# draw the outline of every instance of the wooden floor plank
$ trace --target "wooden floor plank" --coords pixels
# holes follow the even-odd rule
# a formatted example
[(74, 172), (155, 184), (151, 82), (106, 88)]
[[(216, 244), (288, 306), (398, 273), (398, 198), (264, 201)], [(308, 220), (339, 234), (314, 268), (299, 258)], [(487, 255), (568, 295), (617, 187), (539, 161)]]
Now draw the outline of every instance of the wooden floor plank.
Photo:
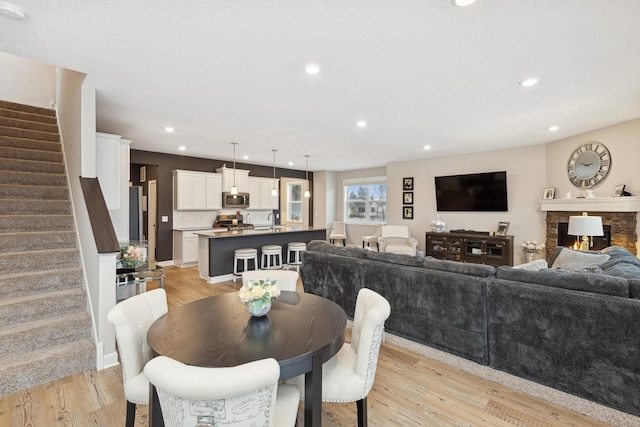
[[(491, 427), (536, 426), (588, 426), (593, 427), (609, 425), (578, 413), (485, 379), (478, 377), (442, 362), (433, 360), (394, 344), (385, 341), (381, 348), (376, 379), (368, 398), (369, 427), (406, 426), (427, 426), (431, 427), (474, 426)], [(122, 385), (122, 373), (119, 366), (99, 371), (87, 371), (0, 399), (0, 426), (21, 427), (83, 427), (124, 426), (126, 409)], [(168, 267), (165, 285), (169, 309), (204, 297), (238, 291), (241, 281), (209, 284), (198, 276), (197, 268)], [(324, 427), (351, 427), (356, 425), (356, 403), (324, 403), (322, 418)], [(148, 427), (148, 410), (146, 405), (138, 405), (135, 427)], [(303, 417), (299, 416), (299, 426), (303, 426)], [(148, 289), (154, 289), (157, 285), (150, 283)]]

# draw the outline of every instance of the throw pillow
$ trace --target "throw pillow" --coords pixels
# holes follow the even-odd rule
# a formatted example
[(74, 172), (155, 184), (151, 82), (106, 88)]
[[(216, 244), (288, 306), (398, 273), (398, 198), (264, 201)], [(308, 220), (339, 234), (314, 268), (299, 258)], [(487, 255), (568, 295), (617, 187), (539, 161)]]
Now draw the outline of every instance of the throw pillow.
[(553, 263), (551, 268), (558, 269), (563, 269), (577, 271), (581, 271), (587, 268), (597, 267), (601, 264), (609, 260), (610, 256), (606, 254), (596, 253), (589, 253), (563, 248)]
[(548, 264), (546, 260), (542, 259), (538, 259), (540, 260), (536, 260), (523, 264), (517, 265), (512, 268), (517, 269), (521, 269), (531, 271), (539, 271), (539, 270), (548, 268)]

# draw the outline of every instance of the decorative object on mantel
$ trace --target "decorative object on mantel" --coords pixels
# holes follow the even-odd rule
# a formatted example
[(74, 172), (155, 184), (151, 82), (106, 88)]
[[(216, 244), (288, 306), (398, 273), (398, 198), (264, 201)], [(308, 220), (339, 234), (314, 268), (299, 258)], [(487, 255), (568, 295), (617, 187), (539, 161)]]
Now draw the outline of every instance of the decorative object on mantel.
[(574, 186), (581, 188), (589, 188), (598, 184), (606, 177), (610, 170), (611, 166), (611, 156), (609, 150), (601, 143), (594, 141), (589, 141), (577, 147), (570, 156), (567, 167), (568, 178)]
[(544, 191), (543, 195), (543, 199), (554, 199), (555, 195), (555, 188), (546, 188)]
[(570, 216), (569, 221), (567, 235), (582, 236), (581, 242), (579, 250), (584, 251), (588, 251), (590, 247), (593, 243), (590, 237), (597, 236), (603, 236), (604, 232), (602, 222), (602, 218), (599, 216), (587, 216), (587, 212), (583, 212), (582, 216)]
[(430, 222), (431, 228), (433, 232), (444, 232), (446, 228), (446, 223), (441, 219), (440, 215), (437, 215), (435, 220), (434, 220)]
[(587, 192), (586, 197), (588, 199), (594, 199), (595, 197), (593, 192), (594, 191), (589, 189), (585, 191)]
[(498, 223), (498, 229), (495, 234), (497, 236), (506, 236), (507, 231), (510, 223), (508, 222), (504, 222), (504, 221)]
[(612, 196), (614, 197), (631, 196), (631, 195), (629, 192), (625, 191), (625, 186), (624, 184), (622, 185), (617, 185), (614, 187), (614, 191)]
[(526, 260), (528, 263), (533, 261), (538, 257), (536, 256), (543, 251), (545, 247), (545, 243), (540, 243), (535, 240), (528, 240), (522, 243), (523, 251), (525, 254)]
[(572, 199), (571, 191), (569, 191), (564, 195), (564, 199)]
[(266, 315), (270, 311), (272, 300), (276, 298), (280, 295), (280, 290), (276, 280), (271, 280), (257, 279), (259, 280), (248, 281), (242, 286), (238, 292), (238, 295), (240, 299), (245, 305), (248, 311), (252, 316), (259, 317)]
[(147, 266), (147, 241), (131, 241), (126, 243), (121, 243), (120, 253), (117, 257), (117, 262), (116, 266), (117, 274), (120, 274), (132, 272), (143, 269)]

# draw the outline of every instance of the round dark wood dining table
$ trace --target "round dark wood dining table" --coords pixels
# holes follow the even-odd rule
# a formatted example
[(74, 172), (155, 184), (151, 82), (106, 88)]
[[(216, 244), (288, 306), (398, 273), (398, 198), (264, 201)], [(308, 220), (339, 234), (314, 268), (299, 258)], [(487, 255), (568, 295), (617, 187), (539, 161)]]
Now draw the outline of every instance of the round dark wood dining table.
[[(280, 381), (305, 374), (305, 426), (321, 426), (322, 409), (322, 364), (338, 352), (345, 341), (346, 313), (339, 305), (325, 298), (312, 294), (283, 291), (278, 299), (273, 300), (271, 309), (265, 317), (252, 317), (234, 292), (205, 298), (188, 303), (170, 310), (150, 327), (147, 337), (153, 356), (164, 355), (189, 365), (208, 367), (230, 367), (265, 358), (274, 358), (280, 364)], [(164, 425), (155, 388), (151, 385), (149, 410), (150, 426), (155, 427)]]

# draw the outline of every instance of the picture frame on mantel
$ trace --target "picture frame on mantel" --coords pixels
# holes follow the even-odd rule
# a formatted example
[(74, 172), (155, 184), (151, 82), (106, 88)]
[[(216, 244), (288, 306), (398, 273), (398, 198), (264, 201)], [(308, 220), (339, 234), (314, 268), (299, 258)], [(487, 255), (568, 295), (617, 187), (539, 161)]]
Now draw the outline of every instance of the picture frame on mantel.
[(614, 197), (620, 197), (624, 195), (625, 191), (624, 192), (625, 187), (624, 183), (623, 185), (617, 185), (614, 187), (614, 191), (612, 195)]
[(543, 195), (543, 199), (554, 199), (555, 197), (555, 188), (546, 188), (544, 191)]

